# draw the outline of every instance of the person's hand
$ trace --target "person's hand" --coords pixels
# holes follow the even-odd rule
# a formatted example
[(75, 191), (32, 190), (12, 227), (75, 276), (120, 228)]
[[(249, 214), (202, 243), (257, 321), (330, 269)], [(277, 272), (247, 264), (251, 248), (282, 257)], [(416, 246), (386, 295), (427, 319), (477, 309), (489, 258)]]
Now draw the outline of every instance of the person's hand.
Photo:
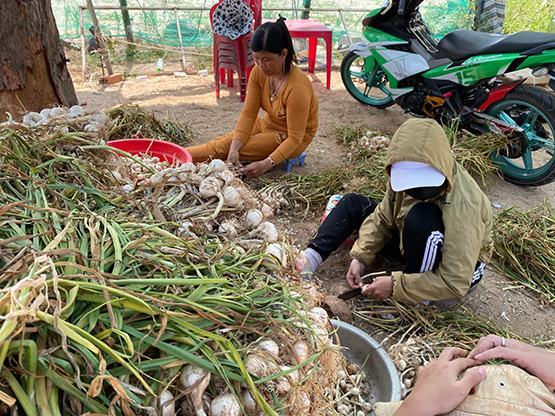
[(480, 362), (484, 362), (491, 359), (502, 359), (511, 361), (512, 363), (538, 378), (551, 390), (555, 390), (555, 352), (534, 346), (512, 339), (506, 339), (499, 336), (490, 334), (480, 339), (475, 347), (468, 356)]
[(392, 276), (380, 276), (375, 278), (371, 284), (366, 284), (362, 286), (362, 294), (376, 300), (382, 300), (387, 299), (391, 297), (393, 293), (393, 280)]
[(359, 288), (361, 281), (361, 277), (364, 273), (365, 269), (365, 265), (357, 259), (352, 259), (347, 272), (346, 277), (347, 282), (351, 288)]
[(273, 165), (269, 159), (264, 159), (264, 160), (253, 162), (239, 170), (240, 172), (248, 177), (257, 177), (272, 169)]
[(227, 161), (229, 163), (236, 166), (240, 166), (239, 151), (234, 150), (230, 150), (228, 154)]
[(414, 388), (394, 414), (396, 416), (428, 416), (444, 414), (453, 410), (467, 397), (471, 390), (485, 378), (485, 371), (482, 367), (470, 368), (478, 363), (474, 360), (466, 357), (467, 352), (459, 348), (446, 348), (440, 355), (438, 359), (419, 369)]

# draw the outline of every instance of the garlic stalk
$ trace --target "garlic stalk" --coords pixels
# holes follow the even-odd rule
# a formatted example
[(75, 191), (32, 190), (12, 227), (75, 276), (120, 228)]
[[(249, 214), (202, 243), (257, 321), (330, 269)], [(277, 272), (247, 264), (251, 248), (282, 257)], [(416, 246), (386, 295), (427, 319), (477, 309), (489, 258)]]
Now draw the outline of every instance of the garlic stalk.
[(190, 365), (186, 365), (183, 369), (181, 375), (181, 382), (186, 391), (186, 393), (191, 400), (197, 416), (207, 416), (203, 409), (203, 395), (210, 382), (211, 376), (209, 371)]

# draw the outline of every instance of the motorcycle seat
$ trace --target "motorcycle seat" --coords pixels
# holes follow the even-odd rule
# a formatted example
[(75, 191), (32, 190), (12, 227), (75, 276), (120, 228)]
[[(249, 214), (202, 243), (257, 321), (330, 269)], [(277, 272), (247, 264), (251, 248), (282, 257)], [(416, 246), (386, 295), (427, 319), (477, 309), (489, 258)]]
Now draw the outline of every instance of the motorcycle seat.
[[(457, 30), (446, 35), (441, 39), (438, 45), (438, 52), (437, 57), (446, 57), (454, 61), (456, 61), (477, 55), (493, 54), (500, 53), (518, 53), (523, 52), (546, 45), (546, 48), (555, 48), (555, 34), (536, 32), (520, 32), (509, 35), (501, 35), (470, 31), (468, 30)], [(534, 52), (541, 53), (541, 50)]]

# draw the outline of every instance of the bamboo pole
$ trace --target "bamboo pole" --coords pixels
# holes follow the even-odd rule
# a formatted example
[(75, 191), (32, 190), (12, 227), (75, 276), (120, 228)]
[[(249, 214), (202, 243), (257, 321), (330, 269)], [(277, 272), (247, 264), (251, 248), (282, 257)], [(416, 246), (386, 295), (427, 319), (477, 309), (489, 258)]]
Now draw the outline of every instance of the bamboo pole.
[(177, 31), (179, 42), (182, 58), (181, 59), (181, 66), (183, 71), (185, 71), (186, 63), (186, 59), (185, 54), (182, 37), (178, 15), (178, 13), (177, 9), (174, 9), (176, 23)]
[(100, 48), (100, 52), (102, 59), (104, 65), (109, 75), (113, 75), (113, 70), (110, 62), (105, 43), (104, 43), (99, 24), (96, 14), (94, 6), (91, 0), (86, 0), (88, 10), (90, 14), (94, 29), (96, 39), (98, 43)]
[(84, 12), (83, 14), (84, 9), (80, 8), (79, 11), (80, 36), (81, 44), (81, 49), (82, 71), (82, 75), (84, 79), (86, 79), (88, 70), (87, 69), (86, 43), (85, 35), (84, 22)]

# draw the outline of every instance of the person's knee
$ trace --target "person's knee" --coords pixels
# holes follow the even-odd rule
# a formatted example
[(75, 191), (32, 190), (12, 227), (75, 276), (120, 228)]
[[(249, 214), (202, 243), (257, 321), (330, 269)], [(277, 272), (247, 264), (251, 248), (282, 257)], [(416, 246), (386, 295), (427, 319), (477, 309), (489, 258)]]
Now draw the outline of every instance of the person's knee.
[(412, 207), (406, 215), (404, 227), (407, 231), (414, 231), (418, 230), (422, 233), (427, 234), (434, 231), (444, 232), (444, 227), (441, 209), (435, 204), (428, 202), (419, 202)]

